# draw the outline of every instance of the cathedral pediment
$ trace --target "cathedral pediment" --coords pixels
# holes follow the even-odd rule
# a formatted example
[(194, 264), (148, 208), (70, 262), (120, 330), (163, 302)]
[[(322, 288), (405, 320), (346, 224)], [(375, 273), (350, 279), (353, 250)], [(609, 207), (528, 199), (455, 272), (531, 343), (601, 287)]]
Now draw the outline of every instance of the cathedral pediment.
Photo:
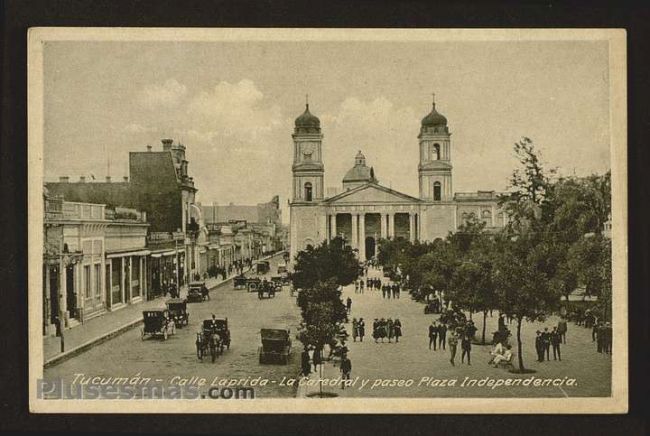
[(325, 203), (330, 205), (337, 204), (358, 204), (381, 203), (399, 203), (403, 204), (408, 203), (421, 203), (420, 199), (399, 192), (375, 183), (367, 183), (324, 200)]

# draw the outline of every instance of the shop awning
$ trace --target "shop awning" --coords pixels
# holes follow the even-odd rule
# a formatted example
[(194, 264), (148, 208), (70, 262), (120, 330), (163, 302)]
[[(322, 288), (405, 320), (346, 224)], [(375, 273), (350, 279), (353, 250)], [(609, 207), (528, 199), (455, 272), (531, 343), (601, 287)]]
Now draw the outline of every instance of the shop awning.
[(150, 250), (142, 249), (143, 250), (126, 251), (118, 252), (106, 253), (106, 258), (117, 258), (121, 257), (138, 256), (145, 256), (150, 254), (151, 252)]
[(155, 258), (159, 258), (165, 256), (169, 256), (174, 255), (178, 252), (179, 253), (184, 253), (184, 249), (179, 249), (177, 250), (173, 249), (171, 250), (164, 251), (160, 252), (157, 252), (151, 253), (150, 257)]

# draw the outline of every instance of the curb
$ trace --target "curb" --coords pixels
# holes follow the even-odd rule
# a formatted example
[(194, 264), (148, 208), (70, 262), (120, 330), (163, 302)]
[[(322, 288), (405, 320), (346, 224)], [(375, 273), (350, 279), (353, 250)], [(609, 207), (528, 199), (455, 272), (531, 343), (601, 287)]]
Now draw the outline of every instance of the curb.
[(80, 354), (95, 345), (97, 345), (122, 334), (131, 329), (134, 328), (143, 323), (143, 319), (136, 319), (116, 329), (98, 337), (90, 340), (68, 351), (51, 358), (44, 362), (44, 368), (52, 367)]

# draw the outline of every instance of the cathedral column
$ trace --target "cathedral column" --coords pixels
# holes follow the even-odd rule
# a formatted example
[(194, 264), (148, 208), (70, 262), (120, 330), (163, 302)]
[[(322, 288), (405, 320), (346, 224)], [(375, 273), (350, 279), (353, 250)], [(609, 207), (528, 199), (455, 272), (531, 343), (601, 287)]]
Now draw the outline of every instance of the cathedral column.
[(391, 212), (388, 216), (388, 237), (394, 239), (395, 235), (395, 225), (394, 227), (395, 221), (395, 214)]
[(387, 238), (387, 218), (385, 214), (381, 212), (380, 217), (380, 236), (383, 240)]
[(331, 215), (330, 216), (330, 235), (331, 239), (332, 239), (336, 238), (337, 234), (336, 223), (336, 215), (335, 213)]
[(365, 214), (361, 213), (359, 216), (359, 258), (362, 262), (366, 260), (365, 239)]
[(354, 249), (358, 248), (358, 234), (357, 230), (358, 222), (358, 215), (354, 213), (352, 215), (351, 213), (352, 221), (351, 219), (352, 228), (351, 245), (353, 249)]
[(415, 216), (413, 213), (409, 213), (409, 241), (411, 242), (415, 242)]

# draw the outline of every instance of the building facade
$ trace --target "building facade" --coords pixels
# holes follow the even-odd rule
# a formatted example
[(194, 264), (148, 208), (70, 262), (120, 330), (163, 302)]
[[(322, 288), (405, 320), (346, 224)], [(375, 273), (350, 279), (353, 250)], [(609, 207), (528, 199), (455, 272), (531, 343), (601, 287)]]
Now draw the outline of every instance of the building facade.
[[(192, 248), (198, 235), (195, 229), (191, 228), (192, 223), (197, 221), (199, 213), (195, 204), (196, 189), (193, 178), (189, 175), (185, 144), (176, 143), (171, 139), (162, 139), (162, 149), (154, 151), (150, 145), (145, 151), (129, 152), (129, 176), (118, 182), (113, 181), (108, 175), (105, 181), (88, 181), (84, 176), (73, 182), (67, 177), (60, 177), (59, 181), (46, 183), (46, 187), (52, 195), (63, 196), (66, 201), (105, 204), (108, 208), (123, 207), (134, 208), (147, 214), (148, 221), (152, 235), (148, 240), (162, 243), (166, 257), (174, 257), (174, 262), (182, 260), (183, 264), (178, 266), (183, 278), (178, 280), (171, 276), (168, 280), (183, 282), (194, 273), (198, 262), (198, 251)], [(182, 253), (193, 254), (178, 256), (178, 237), (169, 241), (169, 235), (184, 234), (180, 239), (180, 249)], [(168, 254), (170, 245), (174, 246), (174, 255)]]
[(108, 310), (115, 310), (126, 305), (141, 301), (147, 288), (145, 258), (148, 253), (145, 246), (148, 225), (145, 214), (134, 210), (120, 209), (107, 209), (105, 204), (99, 204), (64, 201), (61, 196), (51, 196), (46, 189), (45, 196), (43, 283), (43, 334), (53, 333), (57, 320), (63, 328), (72, 327), (102, 314)]
[(445, 237), (467, 219), (474, 217), (485, 222), (488, 228), (504, 227), (507, 218), (498, 205), (496, 191), (453, 193), (452, 141), (446, 118), (437, 111), (434, 101), (431, 112), (422, 119), (420, 131), (417, 137), (419, 195), (417, 197), (402, 193), (381, 185), (372, 166), (367, 165), (366, 158), (361, 151), (356, 154), (352, 168), (344, 175), (341, 192), (324, 192), (323, 137), (320, 120), (310, 112), (309, 105), (296, 120), (293, 135), (292, 198), (290, 202), (290, 249), (292, 258), (308, 245), (316, 245), (338, 236), (343, 237), (358, 253), (360, 261), (375, 257), (380, 239), (403, 238), (413, 241), (430, 241)]

